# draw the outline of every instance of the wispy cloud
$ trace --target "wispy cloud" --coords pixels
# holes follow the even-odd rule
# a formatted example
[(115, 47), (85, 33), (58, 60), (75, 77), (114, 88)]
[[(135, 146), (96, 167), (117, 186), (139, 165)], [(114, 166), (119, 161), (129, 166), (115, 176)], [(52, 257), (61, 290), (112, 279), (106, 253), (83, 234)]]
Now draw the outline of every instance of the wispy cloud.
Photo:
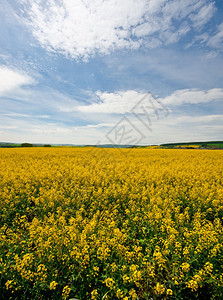
[(32, 119), (34, 118), (47, 119), (51, 117), (48, 115), (36, 115), (30, 114), (14, 113), (0, 113), (0, 116), (20, 118), (30, 118)]
[(222, 49), (223, 47), (223, 22), (217, 27), (217, 31), (213, 36), (212, 35), (209, 39), (207, 43), (210, 46), (216, 48)]
[(33, 35), (45, 49), (54, 52), (58, 52), (75, 59), (87, 59), (97, 53), (106, 54), (117, 49), (137, 49), (142, 46), (150, 48), (154, 48), (164, 44), (175, 43), (194, 28), (199, 30), (212, 18), (215, 11), (214, 1), (206, 0), (175, 0), (171, 1), (163, 0), (122, 0), (124, 1), (112, 0), (108, 1), (102, 0), (87, 0), (83, 1), (79, 0), (74, 1), (68, 0), (48, 0), (44, 1), (38, 0), (24, 0), (26, 11), (26, 21)]
[(198, 13), (196, 14), (192, 13), (190, 16), (190, 18), (192, 21), (195, 28), (199, 29), (209, 21), (213, 16), (216, 10), (215, 5), (214, 7), (214, 2), (210, 3), (205, 4), (207, 5), (202, 6)]
[[(191, 47), (193, 45), (198, 43), (200, 45), (206, 45), (212, 49), (219, 51), (222, 51), (223, 47), (223, 21), (220, 25), (219, 23), (216, 28), (212, 33), (206, 32), (203, 33), (195, 36), (194, 39), (185, 47), (187, 48)], [(215, 54), (217, 53), (215, 50)]]

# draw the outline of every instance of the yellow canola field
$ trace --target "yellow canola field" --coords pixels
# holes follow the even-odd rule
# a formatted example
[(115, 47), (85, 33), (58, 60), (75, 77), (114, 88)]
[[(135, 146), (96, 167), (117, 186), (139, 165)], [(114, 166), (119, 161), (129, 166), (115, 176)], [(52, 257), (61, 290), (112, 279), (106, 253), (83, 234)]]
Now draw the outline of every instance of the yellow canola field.
[(201, 150), (125, 149), (71, 148), (19, 148), (17, 149), (0, 149), (0, 299), (125, 299), (220, 299), (223, 294), (223, 250), (223, 151)]

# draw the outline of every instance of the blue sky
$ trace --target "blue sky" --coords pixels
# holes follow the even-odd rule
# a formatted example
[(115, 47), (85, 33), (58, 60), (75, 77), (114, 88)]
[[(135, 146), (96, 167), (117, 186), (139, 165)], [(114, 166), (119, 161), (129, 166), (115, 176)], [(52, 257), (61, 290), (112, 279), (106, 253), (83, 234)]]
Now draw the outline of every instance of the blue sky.
[(90, 144), (110, 143), (155, 144), (170, 142), (223, 140), (223, 2), (219, 0), (121, 0), (2, 0), (0, 10), (0, 141), (11, 142)]

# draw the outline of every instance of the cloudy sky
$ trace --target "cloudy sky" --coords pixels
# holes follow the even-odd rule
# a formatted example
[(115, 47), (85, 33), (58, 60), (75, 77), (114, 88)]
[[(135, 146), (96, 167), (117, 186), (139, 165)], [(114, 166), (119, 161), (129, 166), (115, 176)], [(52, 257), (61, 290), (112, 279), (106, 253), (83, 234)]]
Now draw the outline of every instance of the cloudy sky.
[(223, 0), (62, 0), (1, 0), (0, 13), (0, 142), (12, 142), (88, 144), (112, 143), (137, 144), (153, 144), (169, 142), (223, 140)]

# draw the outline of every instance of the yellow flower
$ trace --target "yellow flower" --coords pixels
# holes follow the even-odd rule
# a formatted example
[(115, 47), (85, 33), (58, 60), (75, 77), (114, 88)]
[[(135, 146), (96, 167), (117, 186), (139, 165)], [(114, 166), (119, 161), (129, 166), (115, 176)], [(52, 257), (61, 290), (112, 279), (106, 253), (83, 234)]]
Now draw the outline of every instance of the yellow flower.
[(135, 290), (133, 289), (132, 288), (129, 292), (129, 294), (131, 297), (131, 299), (136, 300), (138, 297)]
[(166, 294), (169, 295), (173, 295), (173, 293), (172, 289), (167, 289)]
[(205, 270), (206, 274), (211, 274), (213, 270), (213, 264), (212, 264), (209, 262), (208, 261), (205, 265)]
[(7, 290), (11, 288), (12, 288), (13, 284), (12, 286), (13, 280), (8, 280), (5, 284)]
[(116, 295), (118, 299), (122, 299), (124, 294), (122, 290), (120, 289), (118, 289), (116, 293)]
[(197, 291), (197, 290), (199, 286), (197, 281), (195, 280), (191, 280), (186, 284), (188, 288), (189, 288), (193, 291)]
[(188, 263), (183, 263), (181, 266), (181, 267), (184, 272), (188, 272), (190, 268), (190, 264)]
[(153, 289), (155, 289), (155, 293), (158, 295), (162, 295), (165, 291), (165, 289), (164, 285), (163, 285), (159, 283), (157, 283), (155, 288)]
[(71, 288), (70, 290), (69, 286), (66, 285), (63, 289), (62, 293), (62, 297), (63, 299), (67, 299), (70, 293)]
[(52, 281), (50, 284), (50, 290), (53, 290), (57, 288), (55, 287), (59, 284), (55, 281)]
[(109, 287), (111, 289), (114, 287), (115, 283), (115, 282), (112, 278), (108, 278), (104, 280), (104, 282), (108, 288)]
[(96, 273), (97, 272), (99, 271), (99, 267), (98, 266), (94, 266), (93, 269)]
[(97, 299), (98, 292), (97, 289), (94, 289), (91, 293), (91, 299)]
[(123, 282), (126, 283), (130, 282), (131, 281), (129, 276), (125, 274), (123, 277)]

